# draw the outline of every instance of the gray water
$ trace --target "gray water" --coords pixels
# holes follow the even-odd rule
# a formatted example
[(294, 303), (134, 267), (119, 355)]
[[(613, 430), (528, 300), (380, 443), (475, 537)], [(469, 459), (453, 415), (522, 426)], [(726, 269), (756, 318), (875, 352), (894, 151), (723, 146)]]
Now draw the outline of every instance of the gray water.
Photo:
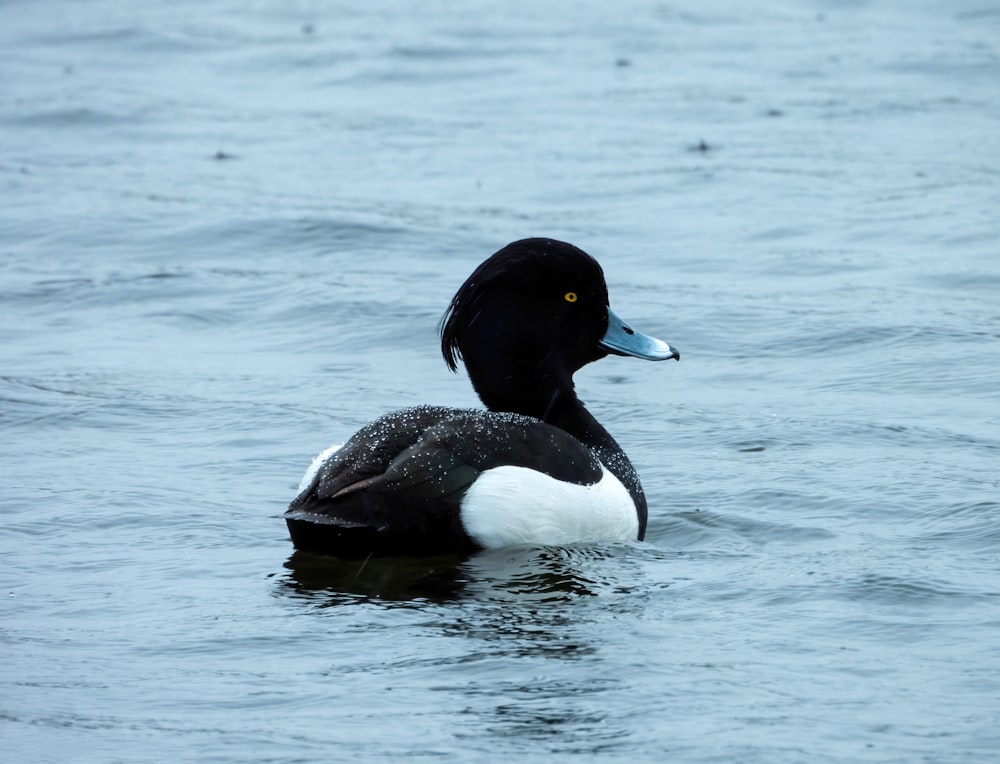
[[(10, 762), (649, 761), (982, 761), (1000, 757), (1000, 9), (996, 2), (524, 2), (494, 3), (148, 2), (12, 0), (0, 6), (0, 487), (2, 518), (0, 740)], [(679, 365), (610, 357), (577, 375), (579, 394), (630, 454), (643, 478), (652, 516), (645, 544), (494, 551), (470, 559), (347, 563), (293, 554), (281, 516), (312, 456), (384, 411), (418, 403), (477, 405), (466, 378), (446, 372), (436, 345), (435, 325), (454, 290), (479, 261), (512, 239), (540, 235), (568, 239), (603, 262), (616, 312), (683, 351)]]

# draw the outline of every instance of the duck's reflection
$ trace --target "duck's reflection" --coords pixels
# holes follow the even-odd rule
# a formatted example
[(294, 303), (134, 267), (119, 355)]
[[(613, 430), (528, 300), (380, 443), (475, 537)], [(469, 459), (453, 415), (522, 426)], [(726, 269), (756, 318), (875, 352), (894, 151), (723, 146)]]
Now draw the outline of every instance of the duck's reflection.
[[(515, 738), (528, 747), (570, 751), (587, 757), (615, 747), (630, 732), (627, 724), (604, 709), (616, 707), (610, 698), (623, 692), (623, 682), (606, 647), (618, 640), (619, 614), (641, 610), (649, 592), (641, 568), (649, 553), (634, 545), (516, 548), (483, 552), (468, 558), (407, 558), (347, 561), (296, 552), (287, 562), (281, 592), (337, 618), (360, 606), (371, 611), (361, 618), (376, 644), (384, 629), (393, 629), (393, 637), (368, 656), (351, 651), (345, 663), (331, 666), (330, 675), (342, 675), (346, 664), (354, 674), (363, 673), (373, 684), (383, 680), (395, 687), (415, 687), (436, 694), (435, 708), (460, 709), (452, 719), (455, 735), (484, 753)], [(391, 615), (393, 608), (407, 608), (409, 615)]]
[(401, 601), (416, 600), (447, 601), (460, 596), (465, 584), (460, 566), (461, 558), (454, 556), (407, 558), (374, 558), (366, 560), (347, 560), (304, 552), (294, 552), (284, 565), (288, 572), (282, 582), (288, 593), (306, 598), (322, 606), (333, 606), (368, 600)]
[(294, 552), (285, 564), (287, 573), (281, 581), (287, 592), (325, 606), (341, 605), (366, 600), (392, 601), (427, 600), (434, 602), (446, 602), (469, 596), (487, 600), (548, 601), (595, 595), (609, 586), (585, 571), (596, 562), (615, 556), (617, 547), (567, 547), (518, 548), (483, 552), (469, 557), (448, 556), (404, 558), (373, 558), (366, 560), (346, 560), (303, 552)]

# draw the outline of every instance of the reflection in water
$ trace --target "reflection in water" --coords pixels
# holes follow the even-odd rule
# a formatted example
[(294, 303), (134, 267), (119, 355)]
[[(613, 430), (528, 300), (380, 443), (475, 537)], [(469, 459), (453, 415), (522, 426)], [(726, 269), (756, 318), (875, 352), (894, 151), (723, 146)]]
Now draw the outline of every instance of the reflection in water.
[(595, 596), (600, 584), (593, 568), (595, 563), (613, 556), (615, 547), (579, 546), (562, 547), (525, 547), (484, 551), (465, 562), (470, 584), (477, 587), (481, 595), (525, 602), (561, 601), (581, 596)]
[(477, 595), (477, 608), (455, 609), (440, 630), (469, 651), (470, 667), (452, 680), (434, 688), (449, 695), (465, 708), (465, 725), (456, 734), (473, 745), (495, 746), (503, 742), (509, 749), (569, 753), (586, 756), (617, 747), (629, 732), (609, 710), (616, 707), (610, 696), (623, 690), (618, 676), (602, 676), (608, 629), (617, 630), (617, 620), (608, 617), (609, 610), (640, 605), (640, 595), (617, 596), (631, 589), (622, 585), (622, 572), (631, 571), (635, 548), (578, 546), (488, 551), (464, 562), (469, 592)]
[[(405, 605), (416, 617), (405, 625), (397, 620), (391, 648), (360, 657), (353, 649), (329, 671), (331, 675), (363, 673), (371, 683), (381, 680), (395, 687), (400, 672), (405, 672), (412, 685), (440, 695), (435, 705), (462, 709), (451, 734), (479, 753), (488, 754), (501, 742), (517, 750), (533, 751), (539, 748), (587, 756), (619, 747), (629, 735), (631, 712), (621, 713), (619, 694), (625, 691), (621, 675), (606, 673), (608, 646), (616, 643), (623, 613), (645, 609), (653, 585), (642, 573), (644, 563), (662, 554), (649, 545), (514, 548), (482, 552), (465, 559), (451, 557), (378, 559), (346, 561), (299, 552), (289, 557), (280, 592), (325, 609), (379, 603), (391, 606)], [(378, 645), (385, 620), (364, 615), (358, 625)]]
[(633, 587), (602, 580), (592, 569), (599, 563), (616, 557), (616, 553), (629, 547), (574, 547), (516, 548), (484, 552), (465, 558), (456, 556), (377, 558), (365, 560), (347, 560), (297, 551), (284, 563), (288, 573), (281, 582), (294, 595), (326, 600), (325, 605), (345, 604), (371, 599), (389, 601), (422, 600), (445, 602), (467, 595), (482, 600), (536, 602), (559, 601), (606, 592), (628, 593)]
[(424, 558), (374, 558), (367, 560), (347, 560), (297, 551), (284, 564), (289, 573), (282, 579), (283, 585), (294, 595), (306, 597), (324, 606), (345, 604), (372, 599), (390, 601), (423, 600), (438, 602), (457, 598), (465, 585), (459, 565), (461, 559), (452, 555)]

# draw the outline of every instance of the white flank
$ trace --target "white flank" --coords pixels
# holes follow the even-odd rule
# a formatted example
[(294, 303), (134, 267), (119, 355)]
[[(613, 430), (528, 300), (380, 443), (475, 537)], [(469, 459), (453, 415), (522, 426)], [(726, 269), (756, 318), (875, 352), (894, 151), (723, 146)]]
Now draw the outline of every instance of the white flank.
[(305, 489), (309, 487), (321, 467), (329, 457), (341, 448), (343, 444), (334, 444), (315, 457), (299, 484), (298, 491), (301, 494)]
[(581, 542), (603, 542), (635, 540), (638, 533), (638, 520), (634, 503), (628, 492), (618, 479), (606, 469), (601, 480), (594, 485), (584, 486), (563, 482), (532, 469), (510, 466), (502, 466), (482, 472), (468, 490), (462, 501), (461, 519), (468, 534), (483, 547), (494, 548), (516, 545), (562, 545)]

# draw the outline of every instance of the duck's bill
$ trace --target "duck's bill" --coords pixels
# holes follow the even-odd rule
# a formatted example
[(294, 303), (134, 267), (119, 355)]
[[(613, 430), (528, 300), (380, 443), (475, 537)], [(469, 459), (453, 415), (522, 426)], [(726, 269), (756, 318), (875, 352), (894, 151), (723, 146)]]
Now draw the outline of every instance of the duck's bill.
[(660, 340), (638, 332), (621, 319), (609, 308), (608, 313), (608, 329), (599, 343), (610, 352), (620, 355), (632, 356), (648, 360), (656, 361), (672, 359), (679, 360), (680, 356), (677, 349)]

